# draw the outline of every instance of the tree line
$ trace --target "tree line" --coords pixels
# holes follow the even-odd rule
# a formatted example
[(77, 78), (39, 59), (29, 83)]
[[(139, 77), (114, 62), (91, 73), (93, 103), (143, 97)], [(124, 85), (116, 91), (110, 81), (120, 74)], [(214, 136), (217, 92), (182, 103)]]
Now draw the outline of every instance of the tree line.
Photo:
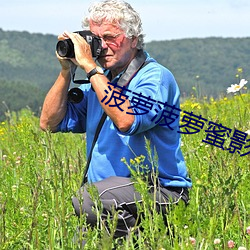
[[(232, 84), (238, 83), (239, 78), (250, 79), (250, 38), (227, 38), (211, 37), (200, 39), (196, 38), (160, 41), (153, 41), (145, 44), (145, 50), (160, 63), (167, 67), (174, 75), (180, 88), (182, 97), (185, 98), (195, 95), (196, 97), (209, 96), (216, 98), (226, 94), (226, 88)], [(55, 80), (60, 69), (60, 66), (55, 56), (55, 47), (58, 39), (54, 35), (13, 31), (5, 31), (0, 28), (0, 96), (1, 100), (0, 109), (0, 120), (4, 119), (5, 113), (8, 109), (11, 111), (16, 111), (29, 106), (38, 116), (44, 98), (46, 93)], [(239, 68), (243, 69), (241, 75), (237, 73)]]

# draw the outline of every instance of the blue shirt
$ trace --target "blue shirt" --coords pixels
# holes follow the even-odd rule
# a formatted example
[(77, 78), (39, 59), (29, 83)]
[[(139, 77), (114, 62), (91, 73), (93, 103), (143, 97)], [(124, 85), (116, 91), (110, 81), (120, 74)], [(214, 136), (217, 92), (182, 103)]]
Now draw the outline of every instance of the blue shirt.
[[(171, 72), (147, 55), (148, 64), (136, 73), (127, 87), (122, 93), (128, 96), (135, 115), (134, 122), (129, 130), (125, 133), (118, 130), (115, 125), (109, 117), (106, 118), (93, 151), (88, 173), (88, 182), (94, 182), (99, 181), (111, 176), (117, 176), (130, 177), (130, 171), (126, 165), (120, 159), (125, 158), (128, 163), (137, 156), (143, 155), (146, 157), (143, 164), (152, 169), (152, 161), (150, 161), (146, 147), (145, 139), (149, 140), (152, 154), (157, 153), (157, 156), (151, 156), (159, 161), (156, 166), (159, 176), (160, 183), (164, 186), (185, 187), (191, 187), (191, 181), (187, 175), (187, 170), (181, 150), (181, 141), (180, 134), (176, 132), (179, 130), (179, 112), (175, 111), (176, 115), (172, 115), (171, 125), (164, 125), (164, 117), (160, 118), (164, 111), (167, 116), (171, 110), (170, 105), (179, 109), (179, 100), (180, 92), (176, 82)], [(89, 155), (90, 150), (97, 126), (102, 115), (103, 111), (95, 93), (91, 88), (91, 84), (84, 84), (79, 87), (83, 90), (84, 96), (83, 100), (77, 104), (68, 102), (67, 112), (65, 117), (58, 127), (58, 131), (81, 133), (86, 132), (87, 138), (87, 155)], [(114, 83), (118, 81), (119, 75), (111, 82)], [(168, 108), (164, 107), (164, 103), (169, 104)], [(111, 91), (107, 87), (107, 92)], [(107, 98), (104, 103), (108, 102)]]

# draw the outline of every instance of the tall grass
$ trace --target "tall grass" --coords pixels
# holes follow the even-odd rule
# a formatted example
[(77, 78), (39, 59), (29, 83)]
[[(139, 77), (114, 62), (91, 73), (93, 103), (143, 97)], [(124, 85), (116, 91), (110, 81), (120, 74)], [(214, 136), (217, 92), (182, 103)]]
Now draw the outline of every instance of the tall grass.
[[(112, 240), (112, 234), (115, 228), (116, 221), (108, 220), (111, 236), (105, 231), (101, 221), (99, 229), (89, 229), (85, 234), (87, 240), (86, 249), (138, 249), (228, 249), (228, 240), (234, 241), (235, 249), (241, 246), (250, 249), (250, 235), (245, 231), (250, 224), (250, 154), (242, 157), (237, 151), (233, 154), (228, 151), (230, 136), (225, 141), (225, 149), (210, 145), (204, 141), (209, 120), (215, 122), (233, 130), (237, 129), (244, 132), (250, 129), (249, 112), (245, 111), (250, 101), (250, 95), (244, 94), (242, 99), (237, 97), (198, 101), (194, 99), (186, 100), (180, 109), (205, 117), (207, 121), (203, 129), (199, 133), (182, 135), (183, 144), (182, 148), (193, 183), (193, 187), (190, 191), (190, 204), (186, 207), (181, 204), (170, 209), (167, 218), (169, 225), (164, 225), (162, 215), (156, 213), (153, 202), (147, 195), (147, 186), (141, 182), (137, 189), (143, 194), (143, 203), (138, 206), (143, 215), (140, 228), (135, 228), (126, 239)], [(83, 215), (80, 221), (75, 217), (71, 202), (71, 198), (79, 188), (85, 163), (85, 141), (82, 134), (53, 134), (41, 132), (38, 125), (38, 120), (29, 109), (17, 113), (6, 113), (6, 120), (0, 124), (0, 249), (80, 249), (79, 239), (83, 236), (76, 229), (86, 225)], [(143, 158), (138, 157), (127, 164), (131, 166), (143, 165)], [(96, 197), (97, 211), (102, 208)], [(135, 178), (140, 178), (135, 171)]]

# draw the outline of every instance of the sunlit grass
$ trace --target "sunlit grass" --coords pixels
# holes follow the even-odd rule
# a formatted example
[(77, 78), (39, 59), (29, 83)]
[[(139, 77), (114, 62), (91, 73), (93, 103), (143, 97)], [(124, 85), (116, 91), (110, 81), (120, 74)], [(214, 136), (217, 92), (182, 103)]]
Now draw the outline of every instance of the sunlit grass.
[[(191, 112), (208, 120), (198, 133), (182, 135), (183, 144), (182, 148), (193, 183), (193, 187), (190, 192), (191, 201), (187, 207), (180, 205), (173, 208), (166, 217), (172, 223), (166, 226), (162, 223), (163, 217), (155, 212), (150, 213), (145, 209), (152, 208), (153, 203), (146, 195), (146, 186), (140, 185), (140, 192), (145, 193), (145, 200), (139, 210), (146, 215), (142, 221), (143, 229), (136, 235), (132, 233), (117, 249), (147, 249), (227, 249), (229, 240), (234, 241), (236, 250), (240, 245), (250, 249), (250, 236), (246, 230), (250, 224), (250, 154), (242, 157), (236, 152), (232, 154), (227, 149), (230, 143), (230, 136), (225, 141), (225, 150), (204, 142), (209, 121), (223, 125), (232, 130), (231, 135), (235, 129), (245, 132), (250, 129), (250, 116), (247, 110), (250, 102), (250, 94), (239, 96), (224, 97), (218, 100), (204, 98), (200, 100), (193, 98), (185, 101), (181, 107), (182, 111)], [(79, 244), (74, 239), (77, 226), (85, 225), (84, 219), (78, 221), (74, 214), (71, 199), (80, 186), (85, 162), (85, 141), (82, 134), (55, 134), (45, 133), (39, 130), (38, 120), (29, 109), (18, 113), (7, 114), (6, 121), (0, 123), (0, 249), (80, 249)], [(103, 230), (89, 230), (87, 234), (87, 249), (112, 249), (116, 242)], [(130, 160), (129, 165), (136, 166), (144, 161), (142, 157)], [(110, 228), (115, 227), (115, 222), (110, 222)]]

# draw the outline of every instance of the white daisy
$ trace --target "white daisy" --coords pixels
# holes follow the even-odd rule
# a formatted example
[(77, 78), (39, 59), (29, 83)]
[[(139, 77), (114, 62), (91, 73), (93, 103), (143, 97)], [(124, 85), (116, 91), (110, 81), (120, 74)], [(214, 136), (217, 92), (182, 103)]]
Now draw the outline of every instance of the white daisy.
[(233, 93), (237, 92), (243, 88), (246, 84), (248, 81), (244, 79), (241, 79), (240, 83), (238, 84), (231, 84), (231, 87), (227, 88), (227, 93)]

